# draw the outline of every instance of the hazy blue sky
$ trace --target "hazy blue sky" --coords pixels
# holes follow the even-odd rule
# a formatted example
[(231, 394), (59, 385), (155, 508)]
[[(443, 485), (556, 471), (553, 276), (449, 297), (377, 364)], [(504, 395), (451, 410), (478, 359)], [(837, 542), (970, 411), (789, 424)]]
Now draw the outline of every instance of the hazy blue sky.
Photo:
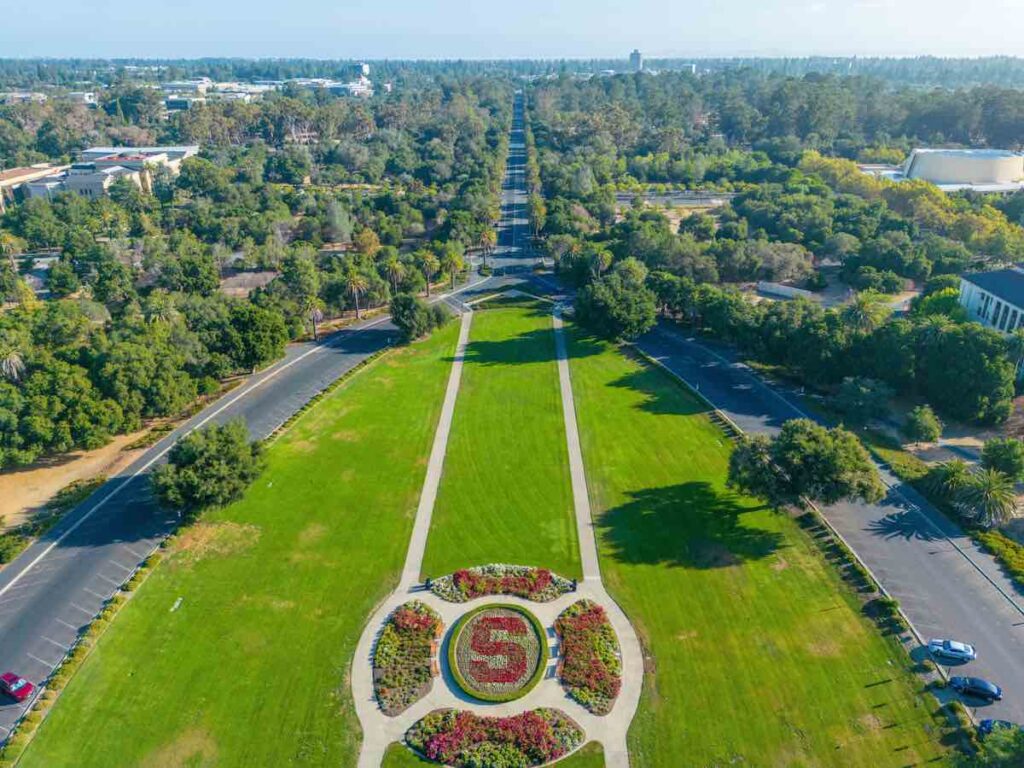
[(650, 56), (917, 54), (961, 55), (1024, 54), (1024, 0), (615, 0), (523, 0), (518, 3), (481, 0), (85, 0), (0, 0), (0, 56), (306, 56), (322, 58), (497, 58), (624, 57), (635, 45)]

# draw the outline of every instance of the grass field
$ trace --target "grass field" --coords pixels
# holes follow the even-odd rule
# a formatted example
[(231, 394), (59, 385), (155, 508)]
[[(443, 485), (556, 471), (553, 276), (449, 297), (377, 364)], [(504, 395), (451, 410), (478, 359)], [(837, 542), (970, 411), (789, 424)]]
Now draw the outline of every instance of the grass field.
[[(592, 742), (587, 744), (577, 752), (555, 764), (560, 768), (604, 768), (603, 751), (599, 743)], [(391, 745), (382, 764), (382, 768), (424, 768), (428, 766), (438, 766), (434, 762), (420, 758), (402, 744), (396, 743)]]
[(438, 576), (463, 567), (498, 562), (542, 566), (569, 577), (580, 575), (567, 456), (550, 309), (531, 305), (483, 310), (474, 316), (463, 376), (423, 567), (423, 576)]
[(458, 325), (453, 323), (426, 342), (392, 353), (363, 371), (302, 417), (269, 451), (269, 468), (241, 502), (209, 516), (182, 535), (174, 550), (132, 598), (62, 696), (26, 754), (21, 765), (91, 767), (354, 765), (360, 736), (347, 678), (356, 642), (372, 608), (394, 587), (403, 561), (454, 348)]
[(860, 615), (857, 602), (794, 522), (726, 489), (729, 444), (707, 417), (701, 402), (660, 371), (638, 363), (606, 345), (577, 335), (572, 339), (572, 373), (590, 492), (598, 527), (603, 580), (634, 623), (649, 654), (643, 699), (630, 733), (630, 748), (635, 766), (831, 766), (884, 768), (923, 764), (944, 752), (932, 708), (902, 651)]

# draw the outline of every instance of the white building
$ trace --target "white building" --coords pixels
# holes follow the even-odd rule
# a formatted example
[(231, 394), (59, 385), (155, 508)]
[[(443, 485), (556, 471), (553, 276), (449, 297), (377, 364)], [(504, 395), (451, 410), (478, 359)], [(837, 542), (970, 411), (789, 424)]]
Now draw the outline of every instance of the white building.
[(10, 105), (28, 103), (46, 103), (47, 97), (44, 93), (32, 92), (16, 91), (18, 92), (4, 92), (0, 93), (0, 104), (6, 105)]
[(914, 150), (903, 166), (903, 175), (909, 179), (922, 179), (938, 185), (959, 185), (1018, 184), (1024, 181), (1024, 155), (1004, 150), (990, 149), (919, 149)]
[(25, 185), (28, 198), (42, 197), (49, 198), (60, 192), (71, 192), (91, 199), (95, 199), (106, 195), (114, 182), (122, 178), (127, 179), (141, 189), (143, 188), (143, 174), (136, 170), (117, 165), (97, 168), (96, 163), (75, 163), (67, 171), (30, 182)]
[(644, 61), (642, 53), (638, 49), (634, 49), (629, 58), (630, 68), (633, 72), (641, 72), (644, 68)]
[(78, 159), (82, 162), (93, 162), (113, 159), (118, 164), (133, 166), (131, 159), (141, 157), (146, 164), (166, 166), (174, 173), (178, 173), (182, 161), (199, 153), (200, 147), (196, 145), (131, 147), (120, 146), (92, 147), (81, 152)]
[(1024, 326), (1024, 268), (1017, 266), (986, 272), (968, 273), (961, 276), (960, 303), (965, 309), (970, 319), (1005, 334), (1013, 332), (1016, 328)]

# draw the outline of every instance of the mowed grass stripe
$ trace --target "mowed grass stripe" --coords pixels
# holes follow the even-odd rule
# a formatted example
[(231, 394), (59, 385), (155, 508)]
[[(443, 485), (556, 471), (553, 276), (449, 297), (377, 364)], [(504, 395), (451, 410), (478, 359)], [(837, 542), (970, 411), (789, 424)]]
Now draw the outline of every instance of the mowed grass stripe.
[(438, 576), (465, 567), (497, 562), (542, 566), (569, 577), (581, 575), (575, 529), (550, 308), (532, 304), (479, 311), (474, 317), (444, 467), (423, 566), (423, 576)]
[(571, 335), (572, 377), (605, 583), (634, 623), (650, 655), (642, 702), (630, 732), (630, 750), (636, 766), (866, 766), (881, 768), (920, 764), (943, 753), (931, 707), (902, 650), (860, 615), (858, 602), (793, 521), (725, 488), (730, 444), (708, 417), (702, 402), (667, 376), (575, 331)]
[[(359, 635), (372, 609), (398, 583), (459, 328), (454, 322), (427, 341), (384, 356), (308, 412), (269, 449), (269, 468), (239, 503), (211, 515), (181, 537), (179, 545), (132, 598), (63, 695), (24, 758), (24, 766), (216, 766), (355, 765), (360, 737), (347, 675)], [(180, 596), (180, 609), (168, 612)]]

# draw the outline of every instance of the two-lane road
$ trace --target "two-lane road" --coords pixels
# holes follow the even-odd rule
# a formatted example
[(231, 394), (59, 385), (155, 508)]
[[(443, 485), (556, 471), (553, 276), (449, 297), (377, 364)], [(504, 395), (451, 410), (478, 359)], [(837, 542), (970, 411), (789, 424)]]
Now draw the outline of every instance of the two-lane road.
[[(844, 502), (825, 509), (824, 513), (900, 604), (916, 628), (925, 637), (951, 637), (973, 643), (978, 649), (980, 659), (965, 666), (949, 668), (950, 673), (985, 677), (1004, 687), (1004, 701), (975, 709), (977, 717), (999, 717), (1024, 724), (1024, 602), (1020, 592), (991, 556), (981, 550), (967, 535), (886, 469), (879, 467), (890, 492), (880, 504)], [(746, 432), (774, 434), (786, 420), (808, 416), (799, 403), (799, 396), (774, 388), (737, 360), (733, 352), (664, 325), (639, 340), (639, 347), (688, 382)]]

